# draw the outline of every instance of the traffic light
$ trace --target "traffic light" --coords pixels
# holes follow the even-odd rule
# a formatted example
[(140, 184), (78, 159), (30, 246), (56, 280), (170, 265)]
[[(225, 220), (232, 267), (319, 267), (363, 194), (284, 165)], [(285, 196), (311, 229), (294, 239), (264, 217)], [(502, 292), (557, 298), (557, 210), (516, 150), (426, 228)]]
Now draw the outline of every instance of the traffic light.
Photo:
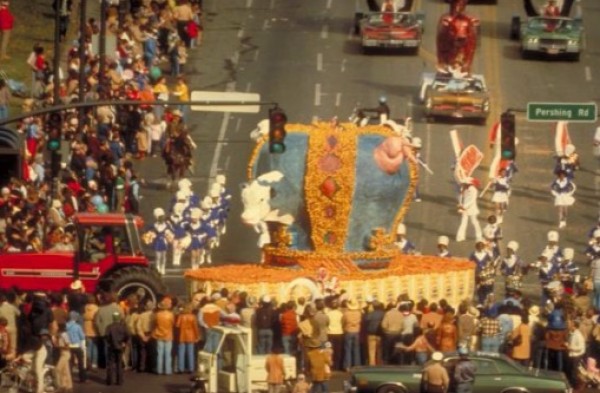
[(284, 141), (285, 141), (286, 133), (285, 128), (287, 121), (287, 117), (283, 110), (278, 107), (276, 107), (269, 110), (269, 153), (279, 154), (284, 153), (286, 149)]
[(514, 160), (516, 157), (516, 138), (515, 115), (509, 112), (504, 112), (506, 113), (501, 114), (501, 158), (504, 160)]
[(61, 146), (62, 116), (60, 112), (54, 112), (49, 115), (47, 123), (47, 131), (49, 136), (47, 143), (47, 150), (54, 152), (59, 151)]

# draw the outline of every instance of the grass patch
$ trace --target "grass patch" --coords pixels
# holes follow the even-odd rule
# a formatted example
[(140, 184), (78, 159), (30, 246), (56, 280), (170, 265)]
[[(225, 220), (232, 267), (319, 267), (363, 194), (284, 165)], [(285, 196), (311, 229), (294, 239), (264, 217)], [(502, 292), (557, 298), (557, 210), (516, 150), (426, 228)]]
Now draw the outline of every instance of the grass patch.
[[(53, 55), (54, 19), (54, 12), (51, 6), (52, 1), (36, 0), (19, 0), (10, 2), (10, 8), (15, 18), (15, 26), (12, 32), (8, 50), (9, 60), (0, 60), (0, 69), (4, 70), (10, 79), (21, 81), (25, 83), (29, 92), (31, 82), (31, 71), (26, 62), (35, 42), (39, 42), (44, 46), (46, 58), (52, 64)], [(9, 110), (11, 116), (21, 113), (21, 99), (13, 97)], [(72, 19), (78, 18), (72, 15)]]

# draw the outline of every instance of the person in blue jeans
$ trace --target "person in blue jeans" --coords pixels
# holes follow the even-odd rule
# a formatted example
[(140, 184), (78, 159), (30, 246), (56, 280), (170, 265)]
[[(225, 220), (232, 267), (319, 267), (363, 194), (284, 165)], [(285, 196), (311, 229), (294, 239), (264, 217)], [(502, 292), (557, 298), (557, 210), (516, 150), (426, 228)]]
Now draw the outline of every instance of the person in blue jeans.
[(458, 349), (459, 358), (454, 371), (454, 380), (456, 384), (456, 393), (475, 393), (473, 388), (475, 380), (475, 374), (477, 370), (475, 363), (468, 358), (469, 352), (467, 346), (460, 346)]
[(273, 344), (273, 327), (275, 323), (276, 314), (272, 304), (270, 296), (266, 295), (261, 300), (261, 305), (256, 311), (256, 318), (255, 316), (257, 332), (257, 354), (267, 354), (271, 352)]
[(362, 319), (362, 315), (357, 301), (351, 298), (347, 303), (347, 308), (344, 312), (342, 318), (342, 326), (344, 333), (344, 367), (347, 371), (351, 367), (356, 366), (361, 364), (360, 341), (360, 328)]

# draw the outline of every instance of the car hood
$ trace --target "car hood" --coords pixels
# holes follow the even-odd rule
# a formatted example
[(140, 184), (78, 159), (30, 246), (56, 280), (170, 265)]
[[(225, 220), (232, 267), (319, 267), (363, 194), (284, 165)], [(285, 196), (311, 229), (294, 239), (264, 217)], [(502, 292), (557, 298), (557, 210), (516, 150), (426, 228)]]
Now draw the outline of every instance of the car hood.
[(529, 37), (535, 37), (543, 39), (574, 39), (579, 38), (581, 34), (580, 30), (575, 30), (568, 32), (562, 32), (556, 31), (550, 32), (543, 29), (530, 29), (525, 32), (524, 36)]

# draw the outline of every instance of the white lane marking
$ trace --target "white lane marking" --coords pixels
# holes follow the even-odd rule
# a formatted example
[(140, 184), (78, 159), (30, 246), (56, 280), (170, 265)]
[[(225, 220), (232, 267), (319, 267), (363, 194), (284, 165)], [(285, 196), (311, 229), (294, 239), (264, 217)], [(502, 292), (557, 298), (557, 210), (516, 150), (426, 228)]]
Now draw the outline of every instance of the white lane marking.
[(271, 0), (270, 3), (269, 7), (270, 9), (274, 9), (275, 7), (275, 0)]
[(253, 0), (247, 0), (246, 4), (246, 8), (251, 8), (252, 6)]
[(244, 29), (242, 28), (240, 28), (237, 35), (239, 37), (237, 38), (242, 38), (244, 35)]
[(269, 19), (265, 19), (264, 24), (263, 22), (262, 30), (267, 30), (269, 27)]
[(341, 72), (345, 72), (346, 66), (347, 59), (346, 61), (346, 59), (342, 59), (341, 66)]
[(258, 58), (259, 54), (259, 49), (256, 49), (254, 53), (253, 61), (256, 62)]
[(317, 56), (317, 71), (322, 71), (323, 69), (323, 55), (322, 53), (318, 53)]
[[(213, 178), (217, 173), (218, 165), (220, 158), (222, 152), (223, 144), (217, 143), (212, 163), (211, 162), (210, 177)], [(230, 119), (231, 113), (227, 111), (224, 115), (223, 119), (217, 140), (221, 140), (224, 138)], [(235, 91), (236, 82), (227, 83), (225, 91), (230, 92)]]
[(321, 104), (321, 84), (317, 83), (316, 85), (315, 83), (315, 96), (314, 105), (316, 106), (320, 106)]
[(585, 69), (585, 77), (588, 82), (592, 80), (592, 76), (591, 69), (589, 66), (586, 66)]
[(335, 106), (338, 107), (340, 106), (342, 93), (337, 93), (336, 96), (335, 102)]
[(238, 118), (236, 124), (235, 130), (233, 130), (237, 133), (239, 130), (241, 125), (242, 119), (240, 118)]
[(225, 161), (224, 167), (225, 171), (228, 171), (229, 166), (230, 162), (231, 156), (228, 156)]
[(328, 10), (331, 9), (332, 4), (332, 0), (327, 0), (326, 10), (327, 8)]
[(251, 82), (248, 82), (245, 90), (246, 92), (250, 92), (251, 86)]
[(321, 37), (322, 39), (326, 39), (328, 38), (329, 26), (330, 25), (324, 24), (321, 31)]
[(318, 116), (314, 115), (313, 115), (311, 123), (315, 123), (319, 121), (319, 120)]

